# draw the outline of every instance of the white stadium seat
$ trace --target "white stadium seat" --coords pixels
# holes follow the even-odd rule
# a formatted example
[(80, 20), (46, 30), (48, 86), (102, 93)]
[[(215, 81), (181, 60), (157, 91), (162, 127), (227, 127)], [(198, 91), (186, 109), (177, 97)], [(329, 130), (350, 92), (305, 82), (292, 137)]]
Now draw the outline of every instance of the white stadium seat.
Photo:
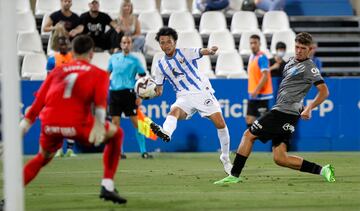
[(256, 16), (254, 12), (246, 11), (239, 11), (235, 13), (234, 12), (231, 23), (231, 30), (232, 34), (240, 34), (245, 31), (252, 31), (259, 30), (258, 21)]
[(144, 50), (145, 54), (151, 56), (155, 55), (157, 52), (161, 52), (162, 51), (160, 47), (158, 42), (155, 40), (156, 34), (156, 32), (148, 32), (145, 37), (145, 41)]
[(182, 12), (176, 12), (171, 14), (169, 19), (168, 26), (175, 29), (178, 32), (183, 32), (192, 31), (196, 30), (195, 27), (194, 19), (192, 15), (189, 11), (186, 11)]
[(163, 28), (163, 21), (161, 15), (157, 12), (159, 11), (152, 11), (154, 12), (149, 12), (141, 13), (138, 17), (141, 27), (141, 32), (143, 33), (147, 33), (150, 31), (158, 31), (162, 26)]
[(27, 78), (29, 78), (33, 80), (43, 80), (45, 79), (47, 74), (46, 67), (47, 61), (46, 56), (42, 53), (39, 53), (35, 54), (29, 54), (25, 55), (23, 61), (21, 71), (21, 76)]
[(17, 15), (17, 32), (19, 33), (28, 32), (32, 32), (36, 31), (36, 23), (35, 18), (31, 11), (26, 11), (28, 12), (23, 12), (15, 14)]
[(136, 14), (140, 14), (146, 12), (152, 12), (157, 11), (156, 5), (156, 1), (154, 0), (133, 0), (131, 1), (133, 4), (133, 13)]
[(51, 13), (55, 11), (60, 9), (60, 0), (36, 0), (35, 9), (35, 15), (39, 15), (41, 16), (47, 13)]
[(29, 53), (43, 53), (43, 51), (41, 39), (39, 34), (36, 30), (35, 32), (32, 32), (20, 33), (17, 40), (17, 54), (21, 56), (22, 56)]
[(243, 61), (241, 57), (238, 53), (239, 52), (230, 52), (226, 53), (220, 53), (218, 56), (215, 69), (215, 75), (218, 77), (235, 78), (234, 75), (238, 78), (247, 78), (247, 75), (244, 69)]
[(92, 64), (95, 65), (100, 68), (106, 71), (108, 67), (110, 56), (111, 55), (107, 52), (95, 52), (91, 61)]
[(85, 12), (89, 10), (88, 1), (89, 0), (73, 0), (72, 3), (72, 5), (71, 10), (75, 13), (80, 16), (83, 12)]
[(145, 56), (140, 52), (131, 52), (131, 54), (138, 58), (140, 61), (144, 69), (147, 70), (147, 65)]
[(161, 0), (160, 11), (161, 14), (164, 15), (169, 15), (172, 13), (177, 12), (181, 12), (188, 11), (187, 2), (186, 0)]
[(247, 32), (243, 32), (241, 35), (239, 46), (239, 53), (242, 55), (249, 55), (253, 52), (251, 52), (250, 43), (250, 36), (254, 34), (258, 35), (260, 38), (260, 49), (265, 52), (267, 51), (267, 44), (266, 39), (264, 35), (260, 30), (256, 30), (256, 31)]
[(111, 16), (115, 13), (117, 17), (119, 15), (120, 7), (123, 0), (100, 0), (100, 11), (104, 12)]
[(192, 31), (190, 32), (179, 32), (178, 34), (177, 47), (182, 48), (201, 48), (203, 47), (203, 43), (202, 39), (200, 35), (197, 31)]
[(212, 69), (210, 57), (208, 56), (201, 56), (203, 57), (197, 60), (196, 60), (198, 68), (198, 70), (202, 72), (209, 78), (216, 78), (214, 73)]
[(295, 39), (296, 35), (295, 34), (292, 30), (287, 30), (289, 31), (285, 31), (275, 32), (272, 37), (270, 50), (271, 48), (271, 53), (274, 54), (276, 53), (276, 44), (281, 41), (282, 42), (284, 42), (286, 46), (286, 56), (293, 56), (295, 53)]
[(26, 12), (31, 11), (30, 1), (28, 0), (16, 0), (16, 11), (17, 13), (22, 12)]
[(224, 30), (226, 31), (214, 32), (212, 32), (209, 37), (208, 44), (208, 46), (206, 47), (210, 48), (213, 46), (217, 46), (218, 48), (217, 54), (218, 53), (235, 51), (235, 44), (233, 36), (228, 30)]
[(209, 34), (212, 32), (218, 31), (222, 31), (227, 29), (226, 21), (225, 17), (223, 13), (218, 11), (209, 11), (211, 12), (207, 12), (203, 13), (200, 20), (199, 31), (201, 35), (205, 34)]
[(229, 2), (228, 11), (227, 9), (226, 14), (231, 15), (232, 15), (236, 12), (241, 10), (243, 0), (230, 0)]
[(156, 69), (156, 65), (158, 64), (158, 60), (164, 56), (164, 53), (162, 52), (158, 52), (153, 55), (153, 56), (151, 68), (151, 74), (153, 77)]
[(274, 32), (288, 30), (290, 29), (289, 20), (288, 16), (287, 15), (284, 11), (268, 11), (270, 12), (266, 12), (263, 18), (262, 26), (262, 30), (264, 34), (273, 34)]

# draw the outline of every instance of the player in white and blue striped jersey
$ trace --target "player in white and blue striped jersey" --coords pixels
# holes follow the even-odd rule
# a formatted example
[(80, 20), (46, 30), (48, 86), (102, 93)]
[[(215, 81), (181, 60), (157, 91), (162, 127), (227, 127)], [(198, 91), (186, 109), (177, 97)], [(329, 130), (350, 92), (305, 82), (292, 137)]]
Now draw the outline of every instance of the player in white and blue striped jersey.
[(165, 27), (160, 29), (156, 36), (156, 40), (158, 41), (161, 48), (165, 54), (162, 58), (157, 61), (154, 76), (155, 81), (157, 85), (156, 92), (159, 97), (162, 93), (164, 80), (168, 80), (176, 93), (176, 102), (172, 104), (170, 111), (162, 127), (154, 123), (150, 125), (155, 134), (167, 142), (170, 141), (172, 133), (177, 128), (177, 120), (190, 119), (193, 114), (197, 112), (203, 117), (206, 117), (212, 121), (217, 129), (221, 147), (221, 152), (220, 159), (224, 166), (225, 172), (229, 174), (232, 166), (229, 157), (230, 138), (227, 126), (224, 120), (220, 106), (214, 95), (214, 91), (208, 79), (198, 68), (196, 60), (201, 58), (204, 55), (214, 55), (218, 49), (216, 46), (209, 48), (184, 48), (182, 49), (176, 48), (177, 32), (171, 28)]

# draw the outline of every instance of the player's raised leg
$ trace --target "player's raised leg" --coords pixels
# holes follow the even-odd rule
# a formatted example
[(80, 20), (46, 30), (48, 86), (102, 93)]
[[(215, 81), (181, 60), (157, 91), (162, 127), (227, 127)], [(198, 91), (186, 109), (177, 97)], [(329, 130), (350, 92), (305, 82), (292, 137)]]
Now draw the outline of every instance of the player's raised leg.
[(241, 182), (240, 174), (246, 162), (246, 161), (250, 154), (252, 150), (253, 143), (254, 143), (257, 137), (254, 135), (247, 129), (244, 133), (242, 137), (242, 139), (237, 151), (236, 156), (234, 160), (232, 169), (231, 170), (231, 174), (223, 179), (215, 182), (214, 184), (222, 184), (237, 183)]
[(120, 157), (121, 150), (121, 146), (123, 139), (124, 134), (121, 128), (117, 127), (113, 124), (109, 123), (106, 133), (106, 139), (107, 139), (105, 148), (103, 154), (103, 159), (104, 173), (103, 178), (101, 184), (100, 198), (102, 198), (105, 200), (109, 200), (115, 203), (123, 204), (128, 201), (120, 196), (115, 188), (113, 179), (116, 173)]
[(217, 132), (220, 143), (221, 148), (221, 152), (220, 159), (223, 164), (225, 172), (230, 175), (231, 173), (232, 165), (230, 159), (229, 153), (230, 149), (230, 137), (228, 129), (221, 112), (217, 112), (209, 116), (209, 118), (213, 123), (217, 129)]
[(301, 157), (293, 155), (288, 155), (287, 151), (287, 147), (285, 143), (280, 143), (279, 145), (275, 146), (273, 146), (273, 158), (275, 163), (280, 166), (289, 168), (300, 171), (323, 176), (326, 181), (331, 182), (335, 182), (335, 179), (334, 168), (330, 165), (329, 164), (323, 167), (315, 163), (307, 161)]

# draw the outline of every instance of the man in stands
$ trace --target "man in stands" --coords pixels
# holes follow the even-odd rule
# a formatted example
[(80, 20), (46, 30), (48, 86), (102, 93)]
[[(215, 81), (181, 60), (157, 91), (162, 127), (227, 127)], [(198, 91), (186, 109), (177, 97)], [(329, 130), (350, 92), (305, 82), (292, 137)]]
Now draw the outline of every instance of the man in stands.
[[(80, 35), (73, 40), (73, 46), (74, 60), (69, 63), (53, 69), (41, 86), (31, 107), (25, 115), (20, 124), (20, 128), (24, 136), (39, 115), (41, 122), (40, 146), (39, 152), (35, 157), (28, 161), (24, 168), (24, 184), (27, 185), (36, 177), (42, 167), (49, 163), (54, 156), (56, 151), (62, 147), (64, 137), (71, 139), (85, 146), (106, 144), (103, 155), (104, 172), (101, 187), (100, 198), (111, 201), (115, 203), (126, 203), (126, 199), (122, 198), (115, 189), (113, 180), (116, 173), (121, 151), (120, 149), (123, 139), (123, 132), (120, 128), (105, 120), (106, 112), (109, 79), (106, 72), (89, 63), (93, 55), (93, 40), (88, 36), (84, 35)], [(95, 115), (92, 115), (92, 105), (95, 110)]]
[(83, 32), (84, 27), (81, 23), (80, 17), (76, 14), (71, 11), (72, 1), (73, 0), (60, 0), (61, 4), (61, 9), (53, 13), (47, 18), (43, 31), (47, 32), (51, 32), (61, 25), (69, 32), (70, 39), (74, 38), (75, 36)]

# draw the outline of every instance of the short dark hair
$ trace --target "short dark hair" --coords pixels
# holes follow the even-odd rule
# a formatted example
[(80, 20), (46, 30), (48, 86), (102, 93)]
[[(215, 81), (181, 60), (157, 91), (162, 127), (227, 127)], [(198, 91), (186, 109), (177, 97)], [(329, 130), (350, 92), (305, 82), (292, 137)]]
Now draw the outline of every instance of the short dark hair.
[(280, 42), (276, 43), (276, 49), (286, 49), (286, 44), (283, 42)]
[(250, 39), (256, 39), (260, 41), (260, 36), (256, 34), (254, 34), (250, 36)]
[(91, 48), (92, 50), (94, 46), (94, 42), (90, 36), (86, 35), (80, 35), (76, 37), (75, 38), (72, 42), (72, 48), (75, 54), (81, 55), (90, 52)]
[(310, 46), (313, 42), (312, 36), (309, 33), (305, 32), (301, 32), (297, 34), (295, 40), (295, 42), (297, 42), (304, 45)]
[(175, 40), (173, 41), (177, 41), (178, 37), (178, 34), (177, 33), (173, 28), (169, 27), (162, 27), (157, 33), (155, 38), (159, 43), (160, 36), (170, 36)]

